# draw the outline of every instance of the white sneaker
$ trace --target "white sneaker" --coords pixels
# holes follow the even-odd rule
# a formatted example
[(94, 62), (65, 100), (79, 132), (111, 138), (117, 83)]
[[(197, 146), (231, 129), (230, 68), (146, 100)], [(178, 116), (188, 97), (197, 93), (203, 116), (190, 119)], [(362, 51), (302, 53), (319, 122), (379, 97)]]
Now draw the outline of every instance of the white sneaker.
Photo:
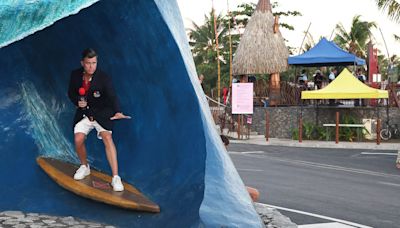
[(76, 172), (74, 176), (74, 179), (77, 180), (81, 180), (85, 178), (86, 176), (90, 175), (90, 169), (89, 165), (85, 166), (86, 165), (81, 165), (79, 169)]
[(124, 187), (121, 181), (121, 178), (117, 175), (115, 175), (112, 179), (111, 185), (112, 185), (114, 191), (119, 191), (117, 192), (124, 191)]

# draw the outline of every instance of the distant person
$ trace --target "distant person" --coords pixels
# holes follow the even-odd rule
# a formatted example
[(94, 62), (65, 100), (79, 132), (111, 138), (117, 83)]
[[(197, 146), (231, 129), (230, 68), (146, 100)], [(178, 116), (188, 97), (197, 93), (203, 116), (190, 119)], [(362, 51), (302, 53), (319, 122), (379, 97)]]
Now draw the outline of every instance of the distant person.
[(220, 137), (225, 147), (226, 148), (227, 148), (230, 142), (228, 138), (224, 135), (220, 135)]
[(299, 88), (302, 90), (306, 90), (307, 88), (307, 82), (308, 78), (306, 72), (306, 71), (304, 68), (301, 72), (301, 73), (298, 77), (298, 81), (297, 79), (299, 86)]
[(240, 83), (248, 83), (248, 76), (246, 75), (241, 75), (240, 78)]
[[(357, 79), (363, 83), (367, 82), (366, 81), (366, 77), (363, 73), (362, 69), (360, 68), (358, 69), (357, 70), (357, 74), (356, 72)], [(365, 101), (362, 99), (356, 99), (355, 102), (355, 106), (359, 106), (361, 103), (361, 106), (364, 106)]]
[(329, 81), (330, 84), (334, 79), (335, 81), (335, 79), (337, 75), (337, 71), (334, 67), (334, 69), (332, 69), (328, 77)]
[(201, 73), (198, 77), (200, 84), (202, 88), (203, 92), (205, 91), (203, 83), (204, 79), (204, 75), (202, 74)]
[(112, 179), (111, 184), (114, 191), (123, 191), (124, 187), (118, 173), (117, 151), (112, 136), (113, 120), (131, 118), (124, 115), (121, 111), (120, 106), (109, 76), (105, 73), (97, 69), (97, 53), (92, 49), (87, 49), (82, 52), (81, 65), (82, 67), (72, 71), (68, 91), (68, 95), (71, 101), (76, 107), (76, 111), (74, 119), (74, 136), (75, 148), (81, 164), (80, 168), (74, 173), (74, 180), (81, 180), (90, 174), (90, 168), (87, 159), (87, 154), (85, 144), (86, 139), (91, 130), (96, 129), (98, 138), (103, 140), (108, 161), (112, 171)]
[(229, 90), (227, 87), (223, 87), (222, 92), (224, 105), (228, 104), (227, 103), (227, 101)]
[(257, 79), (256, 78), (254, 75), (252, 75), (248, 77), (248, 82), (251, 83), (255, 83)]
[[(328, 77), (328, 79), (329, 83), (330, 83), (335, 80), (337, 74), (337, 70), (334, 68), (333, 68), (330, 73)], [(335, 100), (333, 99), (329, 99), (329, 105), (335, 105)]]
[(367, 81), (366, 77), (363, 73), (362, 69), (358, 69), (357, 72), (357, 76), (358, 80), (359, 80), (364, 83)]
[(263, 107), (268, 107), (269, 105), (269, 97), (264, 97), (266, 98), (261, 99), (262, 104), (263, 102)]
[(233, 76), (232, 83), (239, 83), (240, 82), (238, 78), (235, 76), (234, 78)]
[(298, 83), (303, 86), (305, 86), (308, 80), (307, 73), (306, 75), (306, 71), (304, 68), (301, 72), (300, 76), (298, 78)]
[(324, 78), (320, 70), (317, 70), (315, 73), (314, 79), (314, 83), (317, 88), (317, 89), (321, 89), (322, 87), (322, 85)]

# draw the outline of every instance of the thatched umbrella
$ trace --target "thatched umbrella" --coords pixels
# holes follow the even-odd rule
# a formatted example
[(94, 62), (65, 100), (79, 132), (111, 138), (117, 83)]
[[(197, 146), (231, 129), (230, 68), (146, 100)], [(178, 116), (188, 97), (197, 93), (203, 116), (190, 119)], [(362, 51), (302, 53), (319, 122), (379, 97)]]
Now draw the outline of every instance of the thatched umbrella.
[[(233, 74), (236, 75), (263, 74), (271, 74), (271, 86), (270, 103), (274, 104), (274, 100), (278, 98), (280, 93), (279, 88), (279, 72), (287, 71), (288, 65), (288, 59), (289, 53), (282, 36), (278, 28), (279, 27), (278, 18), (273, 16), (271, 9), (272, 8), (269, 0), (259, 0), (257, 7), (250, 20), (243, 35), (233, 60)], [(276, 98), (273, 96), (275, 91), (275, 93)]]

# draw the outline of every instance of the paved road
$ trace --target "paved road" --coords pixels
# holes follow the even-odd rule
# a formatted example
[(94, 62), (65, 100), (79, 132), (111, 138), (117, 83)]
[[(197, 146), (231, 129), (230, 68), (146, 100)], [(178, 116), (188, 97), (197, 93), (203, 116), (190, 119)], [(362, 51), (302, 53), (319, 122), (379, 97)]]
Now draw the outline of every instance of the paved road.
[[(396, 156), (390, 154), (398, 151), (390, 151), (304, 148), (235, 144), (231, 144), (228, 149), (235, 165), (246, 185), (257, 187), (261, 193), (260, 202), (272, 205), (308, 212), (378, 228), (400, 228), (400, 171), (394, 165)], [(284, 214), (288, 216), (298, 225), (307, 224), (329, 222), (329, 220), (279, 210)], [(367, 153), (378, 153), (377, 155)]]

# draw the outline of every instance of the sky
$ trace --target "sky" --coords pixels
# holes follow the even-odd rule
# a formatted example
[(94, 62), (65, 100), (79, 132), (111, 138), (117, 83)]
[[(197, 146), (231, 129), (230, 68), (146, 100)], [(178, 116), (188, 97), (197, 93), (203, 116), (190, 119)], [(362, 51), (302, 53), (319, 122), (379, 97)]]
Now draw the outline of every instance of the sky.
[[(385, 39), (388, 49), (389, 55), (400, 55), (400, 43), (394, 40), (393, 34), (400, 35), (400, 25), (389, 20), (385, 12), (380, 11), (377, 7), (374, 0), (335, 0), (331, 1), (321, 0), (276, 0), (280, 6), (273, 11), (299, 11), (303, 16), (291, 17), (282, 17), (279, 21), (294, 25), (295, 31), (291, 31), (281, 28), (281, 33), (288, 42), (288, 46), (299, 48), (304, 37), (304, 33), (311, 22), (309, 32), (317, 43), (321, 35), (329, 39), (337, 23), (342, 23), (347, 32), (350, 30), (352, 20), (355, 15), (361, 15), (361, 20), (366, 21), (373, 21), (377, 23), (378, 27), (372, 31), (374, 41), (381, 53), (387, 55), (387, 52), (384, 43)], [(192, 21), (199, 25), (203, 24), (204, 20), (204, 16), (210, 12), (212, 7), (212, 0), (177, 0), (184, 22), (186, 28), (191, 28)], [(217, 13), (226, 13), (228, 6), (227, 0), (214, 0), (214, 5)], [(230, 10), (236, 9), (236, 6), (243, 3), (257, 3), (259, 0), (229, 0), (229, 6)], [(382, 31), (383, 37), (380, 31)]]

